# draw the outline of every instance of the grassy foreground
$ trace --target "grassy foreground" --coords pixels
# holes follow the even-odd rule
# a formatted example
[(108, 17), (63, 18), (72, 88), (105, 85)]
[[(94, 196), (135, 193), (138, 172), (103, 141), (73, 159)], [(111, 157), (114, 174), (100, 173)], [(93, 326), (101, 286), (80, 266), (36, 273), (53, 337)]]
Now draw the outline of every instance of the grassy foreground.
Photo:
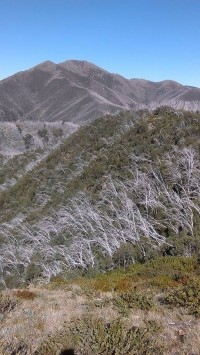
[(199, 354), (200, 344), (200, 265), (198, 257), (161, 257), (143, 264), (130, 265), (126, 270), (120, 269), (103, 274), (94, 276), (76, 277), (66, 280), (60, 277), (55, 277), (48, 285), (30, 285), (25, 289), (16, 289), (2, 291), (0, 299), (0, 355), (13, 354), (56, 355), (67, 354), (103, 355), (148, 354)]

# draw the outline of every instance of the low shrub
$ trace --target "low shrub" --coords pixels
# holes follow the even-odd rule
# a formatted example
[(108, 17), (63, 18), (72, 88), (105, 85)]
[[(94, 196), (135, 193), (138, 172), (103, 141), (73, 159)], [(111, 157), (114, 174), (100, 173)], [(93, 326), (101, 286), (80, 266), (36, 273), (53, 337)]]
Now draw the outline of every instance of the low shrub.
[(123, 321), (118, 319), (109, 323), (104, 322), (102, 319), (93, 319), (86, 317), (78, 321), (75, 321), (73, 326), (70, 329), (72, 333), (77, 339), (77, 346), (80, 350), (82, 354), (95, 355), (103, 354), (124, 355), (131, 355), (136, 354), (140, 355), (147, 354), (162, 354), (161, 350), (156, 343), (154, 335), (160, 331), (160, 327), (154, 322), (148, 322), (142, 327), (138, 327), (132, 326), (131, 328), (127, 328)]
[(79, 319), (74, 319), (71, 325), (68, 324), (64, 330), (60, 334), (55, 337), (49, 337), (49, 340), (43, 343), (40, 348), (36, 353), (37, 355), (41, 354), (45, 355), (50, 354), (64, 354), (65, 349), (73, 348), (74, 354), (100, 355), (106, 355), (110, 354), (115, 355), (142, 355), (146, 354), (159, 355), (163, 354), (163, 346), (157, 343), (157, 335), (161, 330), (160, 326), (154, 321), (146, 322), (142, 327), (133, 326), (129, 328), (124, 322), (119, 319), (117, 319), (109, 323), (104, 321), (103, 319), (85, 316)]
[(163, 302), (171, 306), (176, 307), (183, 307), (187, 309), (188, 309), (189, 313), (199, 317), (200, 315), (200, 281), (195, 279), (190, 281), (191, 282), (185, 285), (182, 285), (172, 290), (165, 294), (163, 298)]
[(131, 309), (136, 308), (146, 311), (150, 310), (153, 306), (154, 305), (153, 300), (150, 296), (147, 296), (143, 294), (137, 293), (133, 293), (128, 292), (130, 293), (122, 293), (117, 296), (113, 299), (113, 304), (119, 309), (120, 313), (124, 315), (128, 315), (128, 311)]

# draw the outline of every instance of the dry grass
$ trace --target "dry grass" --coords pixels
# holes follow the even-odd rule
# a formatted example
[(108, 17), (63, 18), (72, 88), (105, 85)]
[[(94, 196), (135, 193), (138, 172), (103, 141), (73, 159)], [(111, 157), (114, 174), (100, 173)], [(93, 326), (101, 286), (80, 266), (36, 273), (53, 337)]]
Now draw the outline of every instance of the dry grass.
[[(108, 324), (115, 322), (119, 318), (129, 327), (137, 327), (143, 330), (146, 324), (157, 324), (160, 330), (155, 336), (157, 346), (162, 349), (160, 353), (164, 355), (175, 355), (189, 354), (198, 355), (200, 347), (200, 318), (194, 315), (189, 314), (188, 310), (175, 307), (171, 308), (161, 302), (163, 292), (171, 288), (168, 281), (173, 279), (173, 275), (165, 281), (165, 268), (169, 275), (175, 268), (173, 262), (170, 270), (168, 263), (161, 271), (160, 263), (153, 262), (146, 270), (144, 265), (129, 269), (126, 273), (120, 270), (93, 278), (80, 278), (73, 281), (58, 279), (46, 286), (30, 286), (26, 289), (3, 291), (0, 300), (0, 324), (0, 355), (60, 355), (64, 345), (69, 341), (69, 347), (73, 346), (73, 341), (68, 334), (70, 327), (77, 322), (85, 323), (81, 321), (85, 316), (97, 321), (97, 325), (99, 319)], [(128, 312), (122, 312), (115, 301), (123, 292), (129, 294), (134, 293), (140, 295), (150, 296), (153, 302), (151, 307), (143, 307), (143, 304), (128, 308)], [(161, 285), (157, 286), (158, 275), (162, 271)], [(190, 268), (188, 259), (185, 267)], [(79, 350), (75, 355), (83, 354)], [(125, 301), (129, 302), (129, 296)], [(156, 355), (150, 352), (149, 355)]]
[[(80, 286), (75, 285), (71, 285), (71, 290), (51, 290), (43, 288), (32, 288), (28, 290), (14, 290), (9, 292), (10, 299), (20, 298), (20, 302), (15, 307), (5, 314), (1, 321), (0, 340), (0, 354), (5, 355), (9, 355), (18, 349), (16, 354), (35, 354), (40, 345), (50, 337), (62, 331), (64, 325), (70, 324), (70, 321), (87, 314), (94, 315), (98, 318), (102, 318), (107, 322), (116, 319), (119, 315), (116, 309), (112, 305), (113, 293), (96, 292), (94, 298), (85, 296), (81, 290)], [(168, 355), (177, 354), (199, 354), (200, 344), (200, 321), (193, 316), (185, 314), (179, 309), (172, 310), (158, 304), (155, 309), (148, 311), (137, 309), (132, 309), (126, 320), (130, 326), (135, 326), (139, 327), (143, 326), (146, 322), (153, 321), (160, 325), (162, 330), (159, 335), (157, 340), (165, 349), (164, 354)]]
[[(20, 290), (10, 291), (10, 298), (18, 296), (21, 301), (18, 305), (3, 318), (1, 322), (0, 337), (1, 341), (0, 348), (0, 354), (2, 354), (6, 344), (11, 343), (17, 344), (21, 342), (25, 342), (31, 354), (35, 351), (43, 340), (50, 335), (62, 329), (64, 322), (69, 322), (71, 318), (82, 315), (85, 310), (85, 298), (82, 296), (75, 296), (71, 292), (67, 292), (60, 290), (48, 292), (50, 290), (40, 289), (33, 289), (23, 292)], [(36, 293), (38, 297), (33, 297)]]

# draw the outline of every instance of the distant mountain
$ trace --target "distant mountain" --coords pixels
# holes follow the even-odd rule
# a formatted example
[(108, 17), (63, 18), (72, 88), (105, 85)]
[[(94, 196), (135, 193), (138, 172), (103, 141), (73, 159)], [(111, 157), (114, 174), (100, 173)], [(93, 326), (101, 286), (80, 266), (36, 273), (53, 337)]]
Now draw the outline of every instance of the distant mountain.
[(168, 80), (160, 82), (153, 82), (141, 79), (127, 79), (119, 75), (111, 73), (91, 63), (84, 61), (70, 60), (59, 64), (55, 64), (51, 61), (47, 61), (38, 65), (31, 69), (19, 73), (0, 81), (0, 121), (32, 120), (37, 121), (66, 121), (78, 123), (83, 121), (92, 120), (107, 113), (115, 113), (119, 111), (143, 108), (154, 108), (160, 105), (168, 105), (178, 108), (182, 108), (195, 111), (200, 109), (200, 89), (195, 87), (185, 86), (173, 81)]

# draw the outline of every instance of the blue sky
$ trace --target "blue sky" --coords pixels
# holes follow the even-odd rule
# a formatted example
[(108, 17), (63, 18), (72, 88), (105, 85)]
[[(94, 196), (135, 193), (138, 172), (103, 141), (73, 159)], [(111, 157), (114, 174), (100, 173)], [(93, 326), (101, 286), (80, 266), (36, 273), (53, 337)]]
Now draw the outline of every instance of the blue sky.
[(128, 78), (143, 78), (155, 81), (170, 79), (186, 84), (200, 87), (200, 0), (82, 0), (0, 0), (0, 80), (18, 71), (27, 69), (45, 60), (51, 60), (56, 63), (70, 59), (88, 60), (112, 72), (118, 73)]

